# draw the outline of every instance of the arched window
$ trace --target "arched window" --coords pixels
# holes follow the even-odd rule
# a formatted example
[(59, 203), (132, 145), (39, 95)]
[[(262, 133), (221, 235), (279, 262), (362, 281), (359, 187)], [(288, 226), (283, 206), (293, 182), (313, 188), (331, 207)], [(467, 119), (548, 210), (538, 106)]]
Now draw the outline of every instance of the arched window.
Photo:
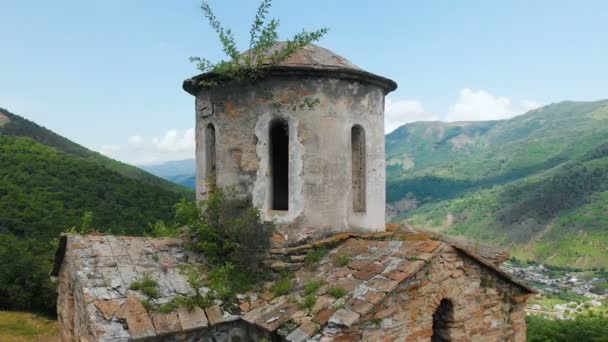
[(353, 208), (354, 212), (365, 212), (366, 208), (366, 148), (365, 133), (363, 127), (359, 125), (354, 125), (351, 130), (352, 166), (352, 186)]
[(454, 312), (453, 303), (447, 299), (443, 299), (440, 303), (438, 307), (433, 315), (433, 334), (431, 340), (433, 342), (444, 342), (451, 341), (450, 333), (450, 329), (454, 319)]
[(216, 181), (216, 140), (215, 129), (214, 124), (210, 123), (206, 126), (205, 133), (205, 171), (206, 181), (212, 191), (214, 187), (215, 189)]
[(289, 171), (289, 127), (287, 122), (282, 119), (275, 119), (270, 123), (269, 132), (269, 158), (270, 182), (271, 208), (274, 210), (288, 210), (289, 196), (289, 181), (288, 177)]

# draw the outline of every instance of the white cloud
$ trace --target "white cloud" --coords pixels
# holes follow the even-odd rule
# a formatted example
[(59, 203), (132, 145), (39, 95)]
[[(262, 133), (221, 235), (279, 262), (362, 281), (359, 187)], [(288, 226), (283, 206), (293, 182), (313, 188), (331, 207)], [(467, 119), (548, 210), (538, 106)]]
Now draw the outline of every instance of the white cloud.
[(133, 135), (127, 139), (127, 143), (123, 149), (117, 145), (105, 145), (100, 148), (100, 152), (104, 154), (131, 164), (138, 165), (150, 164), (183, 159), (194, 158), (195, 152), (195, 131), (192, 127), (191, 129), (181, 130), (171, 129), (167, 131), (162, 135), (149, 138), (146, 138), (140, 135)]
[(394, 101), (387, 98), (385, 112), (385, 133), (388, 133), (405, 124), (416, 121), (427, 121), (438, 120), (438, 116), (425, 111), (422, 103), (416, 100), (405, 99)]
[(182, 135), (176, 130), (170, 130), (165, 133), (163, 137), (156, 137), (152, 139), (152, 143), (155, 148), (162, 152), (178, 152), (190, 151), (194, 154), (195, 142), (195, 138), (194, 129), (188, 129)]
[(463, 88), (460, 92), (457, 102), (451, 106), (445, 119), (447, 121), (469, 121), (506, 119), (526, 112), (542, 105), (538, 103), (527, 99), (515, 104), (507, 97), (496, 96), (482, 89), (476, 91), (469, 88)]
[(110, 156), (114, 155), (115, 154), (121, 150), (121, 147), (118, 145), (102, 145), (99, 152), (105, 155)]
[(131, 136), (128, 140), (129, 145), (135, 148), (139, 148), (143, 146), (144, 144), (144, 138), (139, 135), (133, 135), (135, 136)]

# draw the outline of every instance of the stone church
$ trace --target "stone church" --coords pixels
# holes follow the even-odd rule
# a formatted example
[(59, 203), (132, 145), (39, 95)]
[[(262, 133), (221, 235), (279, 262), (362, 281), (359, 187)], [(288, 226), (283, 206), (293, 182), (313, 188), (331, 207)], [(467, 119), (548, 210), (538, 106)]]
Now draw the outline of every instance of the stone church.
[[(268, 260), (273, 271), (292, 270), (294, 286), (289, 294), (275, 295), (270, 281), (257, 291), (239, 294), (237, 307), (216, 301), (205, 307), (180, 307), (170, 312), (147, 311), (141, 291), (133, 290), (131, 284), (144, 276), (154, 279), (159, 287), (155, 304), (164, 304), (176, 297), (210, 290), (206, 288), (193, 289), (183, 271), (184, 265), (205, 265), (205, 260), (185, 249), (183, 240), (175, 238), (122, 237), (103, 235), (62, 235), (52, 273), (59, 285), (58, 314), (64, 341), (493, 341), (526, 341), (525, 309), (527, 298), (535, 292), (525, 284), (512, 279), (499, 268), (506, 256), (499, 252), (420, 232), (411, 227), (385, 224), (384, 96), (397, 88), (395, 82), (363, 70), (329, 50), (311, 44), (279, 65), (269, 66), (263, 78), (252, 84), (229, 84), (209, 89), (200, 86), (201, 82), (215, 79), (212, 72), (185, 80), (183, 88), (195, 97), (196, 117), (197, 200), (204, 199), (211, 187), (235, 187), (240, 196), (249, 198), (265, 218), (278, 226)], [(329, 252), (312, 267), (303, 263), (307, 252), (321, 248)], [(301, 306), (306, 296), (315, 297), (314, 305)], [(306, 285), (313, 282), (319, 285), (312, 293)]]

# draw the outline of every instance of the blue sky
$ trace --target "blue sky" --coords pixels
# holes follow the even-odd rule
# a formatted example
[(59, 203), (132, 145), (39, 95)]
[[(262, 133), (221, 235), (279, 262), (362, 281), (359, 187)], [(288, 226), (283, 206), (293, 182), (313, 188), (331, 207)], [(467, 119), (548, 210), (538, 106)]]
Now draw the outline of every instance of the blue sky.
[[(407, 122), (422, 120), (474, 120), (507, 118), (543, 104), (565, 100), (596, 100), (608, 97), (608, 1), (446, 1), (275, 0), (269, 16), (281, 19), (280, 35), (285, 39), (303, 28), (312, 29), (327, 26), (331, 31), (319, 44), (336, 52), (363, 68), (398, 81), (399, 89), (389, 96), (387, 107), (387, 131)], [(194, 99), (181, 89), (181, 81), (197, 72), (187, 57), (197, 55), (216, 60), (223, 58), (218, 40), (203, 18), (197, 0), (56, 0), (0, 0), (0, 105), (90, 148), (131, 163), (145, 163), (191, 157), (193, 152)], [(234, 31), (241, 48), (246, 48), (250, 23), (258, 2), (254, 0), (209, 0), (219, 18)]]

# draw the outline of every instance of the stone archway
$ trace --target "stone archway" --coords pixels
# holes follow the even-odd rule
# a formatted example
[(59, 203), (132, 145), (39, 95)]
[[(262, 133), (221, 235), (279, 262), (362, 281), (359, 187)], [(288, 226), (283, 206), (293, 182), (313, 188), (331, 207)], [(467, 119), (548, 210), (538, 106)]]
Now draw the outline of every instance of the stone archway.
[(433, 334), (431, 338), (431, 342), (443, 342), (452, 341), (451, 333), (451, 329), (454, 321), (454, 306), (451, 300), (447, 299), (442, 299), (439, 305), (435, 311), (433, 315)]

